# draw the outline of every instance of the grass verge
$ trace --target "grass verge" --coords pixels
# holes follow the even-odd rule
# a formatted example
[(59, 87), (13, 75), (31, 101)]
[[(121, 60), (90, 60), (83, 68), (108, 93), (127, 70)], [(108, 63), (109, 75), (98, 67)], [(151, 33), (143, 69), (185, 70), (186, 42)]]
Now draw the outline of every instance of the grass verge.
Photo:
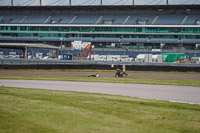
[(195, 133), (200, 132), (200, 105), (195, 105), (180, 103), (172, 103), (164, 101), (142, 99), (119, 96), (114, 96), (98, 94), (94, 94), (73, 92), (42, 90), (26, 89), (6, 87), (0, 87), (0, 133), (23, 133), (21, 132), (29, 133), (41, 132), (56, 133), (104, 133), (144, 133)]
[(186, 86), (200, 86), (200, 80), (185, 80), (167, 79), (144, 79), (126, 78), (121, 78), (113, 77), (115, 78), (107, 77), (100, 77), (96, 78), (88, 77), (40, 77), (22, 76), (0, 76), (0, 79), (9, 79), (26, 80), (47, 80), (64, 81), (72, 81), (89, 82), (99, 82), (116, 83), (123, 83), (140, 84), (147, 84), (164, 85), (169, 85)]

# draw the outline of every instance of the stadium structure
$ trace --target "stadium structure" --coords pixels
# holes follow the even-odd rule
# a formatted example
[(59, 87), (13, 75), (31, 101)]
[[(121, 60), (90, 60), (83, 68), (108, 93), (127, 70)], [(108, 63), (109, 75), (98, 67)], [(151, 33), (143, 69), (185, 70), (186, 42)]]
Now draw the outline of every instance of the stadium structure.
[(131, 57), (135, 57), (140, 53), (150, 53), (154, 54), (167, 53), (186, 53), (189, 59), (194, 56), (200, 56), (200, 5), (168, 5), (168, 0), (166, 1), (166, 5), (133, 5), (108, 5), (72, 6), (69, 0), (69, 6), (41, 6), (31, 6), (0, 6), (0, 43), (40, 43), (62, 47), (62, 53), (68, 53), (77, 54), (77, 50), (72, 50), (70, 49), (72, 41), (80, 40), (86, 42), (91, 42), (93, 49), (92, 53), (101, 54), (109, 54), (128, 55)]

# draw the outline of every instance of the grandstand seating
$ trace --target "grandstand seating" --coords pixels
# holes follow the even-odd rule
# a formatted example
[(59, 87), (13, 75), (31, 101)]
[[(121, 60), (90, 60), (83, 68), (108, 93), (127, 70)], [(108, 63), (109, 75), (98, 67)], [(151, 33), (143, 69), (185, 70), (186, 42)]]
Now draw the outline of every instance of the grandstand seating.
[[(98, 54), (110, 54), (123, 55), (126, 51), (126, 54), (134, 56), (137, 51), (143, 52), (151, 51), (151, 49), (158, 49), (162, 48), (163, 50), (168, 49), (176, 51), (187, 52), (187, 50), (200, 50), (197, 46), (200, 42), (199, 36), (200, 14), (199, 8), (195, 6), (170, 6), (149, 6), (129, 6), (100, 6), (93, 6), (89, 7), (85, 6), (78, 6), (38, 7), (3, 7), (0, 10), (0, 42), (4, 43), (11, 42), (22, 43), (20, 42), (43, 43), (59, 46), (62, 44), (70, 49), (71, 42), (78, 40), (85, 42), (91, 42), (95, 47), (95, 53)], [(133, 52), (127, 53), (130, 51), (135, 51)], [(114, 42), (117, 45), (113, 45)], [(96, 50), (97, 47), (100, 50)]]
[(152, 46), (122, 46), (122, 48), (135, 49), (152, 49)]
[(77, 16), (73, 22), (71, 23), (74, 24), (95, 24), (100, 17), (100, 15), (77, 15)]
[(146, 38), (124, 38), (119, 41), (123, 42), (147, 42), (148, 39)]
[(200, 20), (200, 14), (190, 14), (184, 24), (187, 25), (195, 25), (197, 20)]
[(91, 42), (92, 38), (93, 37), (70, 37), (66, 39), (68, 40), (66, 41), (72, 41), (79, 40), (87, 42)]
[(103, 16), (99, 22), (98, 24), (123, 24), (123, 23), (128, 16), (129, 15), (103, 15)]
[(101, 37), (97, 37), (93, 39), (93, 42), (119, 42), (120, 40), (120, 38), (109, 38)]
[(180, 43), (195, 43), (199, 44), (200, 43), (200, 39), (182, 39), (181, 38)]
[(28, 14), (24, 15), (20, 14), (19, 15), (13, 14), (2, 14), (4, 15), (0, 15), (0, 23), (3, 24), (19, 24), (17, 23), (26, 24), (44, 24), (42, 23), (49, 24), (99, 24), (116, 24), (137, 25), (152, 25), (150, 24), (159, 25), (178, 25), (182, 24), (189, 25), (196, 25), (198, 20), (199, 20), (200, 23), (200, 14), (189, 14), (191, 15), (183, 14), (163, 14), (159, 15), (153, 14), (144, 14), (124, 15), (115, 15), (117, 14), (109, 15), (89, 15), (87, 14), (83, 15), (79, 15), (59, 14), (50, 15), (46, 14)]
[(151, 24), (153, 20), (156, 16), (157, 15), (145, 14), (134, 14), (136, 15), (131, 15), (127, 22), (124, 24)]
[(40, 39), (40, 37), (15, 37), (15, 40), (26, 41), (36, 41)]
[(0, 40), (14, 40), (14, 37), (10, 36), (0, 36)]
[[(41, 37), (40, 40), (43, 41), (61, 41), (61, 37)], [(65, 39), (64, 37), (63, 39)]]
[(176, 25), (180, 25), (186, 15), (180, 14), (165, 14), (163, 15), (159, 15), (159, 16), (154, 24), (163, 25), (173, 25), (171, 24)]
[(167, 38), (153, 38), (149, 40), (153, 43), (177, 43), (178, 41), (178, 39), (174, 39), (173, 37), (173, 39)]
[[(113, 42), (130, 43), (194, 43), (198, 44), (200, 43), (200, 39), (181, 39), (181, 40), (173, 38), (150, 38), (152, 39), (144, 38), (124, 38), (122, 39), (118, 38), (114, 38), (96, 37), (95, 38), (89, 37), (81, 37), (79, 38), (75, 37), (71, 37), (65, 38), (67, 37), (62, 37), (64, 41), (69, 41), (80, 40), (86, 42)], [(60, 41), (61, 37), (18, 37), (4, 36), (0, 36), (0, 40), (12, 40), (29, 41)], [(131, 47), (129, 48), (133, 48), (137, 49), (136, 47)]]
[(63, 15), (59, 14), (55, 14), (57, 15), (52, 15), (49, 20), (48, 19), (46, 23), (49, 24), (54, 24), (58, 23), (63, 24), (69, 24), (69, 23), (72, 19), (74, 16), (75, 15), (67, 15), (61, 14)]
[(1, 16), (2, 16), (0, 19), (0, 23), (11, 24), (15, 24), (19, 23), (22, 18), (23, 20), (24, 15), (0, 15)]
[(32, 14), (30, 15), (26, 15), (27, 17), (20, 23), (25, 24), (43, 24), (48, 17), (50, 15), (44, 14)]

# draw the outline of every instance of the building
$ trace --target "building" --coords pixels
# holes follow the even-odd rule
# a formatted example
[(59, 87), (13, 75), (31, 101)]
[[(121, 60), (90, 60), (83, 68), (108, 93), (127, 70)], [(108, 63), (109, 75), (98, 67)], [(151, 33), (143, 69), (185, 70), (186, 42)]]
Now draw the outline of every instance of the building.
[(135, 56), (139, 53), (148, 52), (154, 53), (169, 52), (179, 52), (186, 53), (186, 55), (190, 57), (195, 56), (200, 56), (200, 5), (149, 5), (151, 6), (139, 5), (136, 6), (128, 5), (126, 6), (33, 6), (29, 7), (19, 6), (6, 6), (0, 8), (0, 42), (19, 43), (23, 42), (34, 43), (44, 43), (57, 46), (63, 45), (65, 46), (64, 50), (72, 52), (75, 52), (70, 50), (71, 42), (77, 40), (81, 40), (87, 42), (91, 42), (95, 49), (95, 53), (104, 54), (128, 54), (131, 56)]

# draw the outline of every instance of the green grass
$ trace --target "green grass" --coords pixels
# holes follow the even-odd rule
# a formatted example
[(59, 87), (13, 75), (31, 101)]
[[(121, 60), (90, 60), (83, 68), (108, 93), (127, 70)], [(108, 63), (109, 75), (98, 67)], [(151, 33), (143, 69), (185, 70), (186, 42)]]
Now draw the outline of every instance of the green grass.
[(47, 80), (64, 81), (72, 81), (89, 82), (100, 82), (117, 83), (123, 83), (140, 84), (148, 84), (165, 85), (169, 85), (186, 86), (200, 86), (200, 80), (185, 80), (167, 79), (144, 79), (128, 78), (124, 78), (112, 77), (114, 78), (108, 77), (100, 77), (96, 78), (88, 77), (40, 77), (22, 76), (0, 76), (0, 79), (10, 79), (27, 80)]
[(126, 97), (84, 93), (74, 92), (55, 91), (41, 90), (27, 89), (4, 87), (0, 87), (0, 133), (36, 133), (40, 132), (45, 133), (200, 133), (200, 105), (196, 105), (180, 103), (176, 103), (154, 100), (147, 100), (143, 99)]

